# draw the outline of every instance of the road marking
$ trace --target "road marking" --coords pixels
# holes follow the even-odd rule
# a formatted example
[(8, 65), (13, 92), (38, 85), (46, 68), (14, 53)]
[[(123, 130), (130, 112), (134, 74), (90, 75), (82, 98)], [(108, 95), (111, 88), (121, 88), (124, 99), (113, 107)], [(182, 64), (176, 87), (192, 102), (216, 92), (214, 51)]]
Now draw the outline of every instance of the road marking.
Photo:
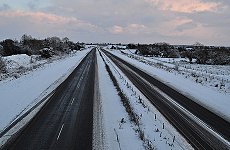
[(71, 106), (72, 105), (74, 100), (76, 99), (74, 97), (71, 102)]
[(80, 86), (80, 81), (77, 85), (77, 88), (81, 87)]
[(57, 139), (58, 140), (62, 131), (64, 124), (62, 124), (62, 126), (59, 132)]

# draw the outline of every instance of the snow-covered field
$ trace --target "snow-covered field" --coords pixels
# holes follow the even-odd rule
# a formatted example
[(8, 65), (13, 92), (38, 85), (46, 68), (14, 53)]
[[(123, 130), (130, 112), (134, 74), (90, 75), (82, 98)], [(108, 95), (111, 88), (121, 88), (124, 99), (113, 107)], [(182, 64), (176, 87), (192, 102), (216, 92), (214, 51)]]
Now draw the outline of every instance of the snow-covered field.
[[(181, 75), (185, 78), (189, 79), (204, 86), (206, 86), (218, 91), (225, 93), (230, 93), (230, 66), (214, 65), (208, 65), (196, 64), (194, 63), (190, 64), (186, 58), (168, 58), (150, 57), (146, 57), (134, 54), (135, 50), (132, 50), (128, 49), (126, 50), (122, 50), (123, 54), (125, 54), (129, 57), (140, 61), (154, 67), (166, 70), (166, 71)], [(195, 60), (192, 61), (195, 62)]]
[[(26, 55), (19, 55), (11, 56), (4, 58), (6, 62), (9, 73), (15, 73), (15, 76), (4, 76), (4, 80), (0, 81), (0, 132), (4, 130), (13, 120), (20, 116), (32, 107), (46, 96), (62, 82), (72, 71), (76, 67), (80, 61), (91, 49), (85, 49), (87, 50), (80, 51), (62, 58), (56, 58), (50, 61), (52, 62), (47, 62), (47, 60), (36, 61), (34, 56), (31, 61), (31, 57)], [(27, 71), (20, 72), (16, 72), (23, 68)]]
[(5, 62), (7, 72), (0, 75), (0, 81), (3, 80), (12, 80), (28, 73), (38, 68), (42, 67), (46, 64), (51, 63), (54, 61), (65, 58), (67, 56), (61, 56), (63, 57), (58, 56), (54, 56), (48, 59), (44, 59), (42, 58), (38, 55), (33, 55), (29, 56), (25, 54), (17, 54), (19, 55), (15, 55), (3, 57), (3, 61)]
[(121, 99), (118, 95), (118, 91), (115, 88), (110, 78), (108, 73), (105, 68), (105, 64), (99, 54), (97, 54), (98, 61), (99, 79), (100, 94), (102, 102), (102, 108), (104, 124), (106, 149), (118, 149), (120, 144), (120, 149), (174, 149), (178, 150), (181, 149), (193, 149), (186, 141), (168, 122), (153, 106), (145, 97), (111, 61), (111, 60), (101, 53), (106, 63), (109, 67), (118, 84), (118, 86), (129, 102), (131, 108), (134, 115), (137, 120), (132, 122), (130, 118), (130, 113), (127, 112), (123, 103)]
[(121, 53), (120, 51), (114, 50), (109, 50), (110, 52), (143, 70), (158, 79), (181, 92), (182, 93), (192, 98), (193, 100), (221, 116), (230, 122), (230, 113), (229, 109), (230, 105), (230, 66), (222, 66), (190, 64), (184, 61), (177, 61), (175, 58), (173, 62), (172, 59), (157, 58), (153, 58), (140, 56), (133, 54), (131, 50), (122, 51), (126, 53)]

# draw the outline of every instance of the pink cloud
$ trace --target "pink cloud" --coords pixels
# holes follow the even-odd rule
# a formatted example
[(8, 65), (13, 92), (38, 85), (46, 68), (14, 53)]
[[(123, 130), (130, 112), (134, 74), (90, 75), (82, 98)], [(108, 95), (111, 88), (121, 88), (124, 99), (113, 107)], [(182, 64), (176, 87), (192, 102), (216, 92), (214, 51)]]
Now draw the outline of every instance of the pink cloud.
[(123, 27), (116, 25), (112, 26), (114, 27), (109, 28), (109, 31), (114, 34), (119, 34), (124, 32), (124, 31)]
[(167, 10), (177, 12), (189, 13), (198, 12), (203, 12), (208, 11), (212, 12), (213, 11), (217, 11), (218, 7), (222, 4), (221, 3), (211, 2), (203, 2), (200, 0), (179, 0), (175, 1), (171, 0), (146, 0), (147, 2), (152, 4), (162, 10)]
[[(179, 17), (172, 20), (161, 23), (161, 27), (158, 28), (157, 32), (162, 35), (175, 38), (184, 37), (194, 39), (206, 39), (211, 40), (208, 38), (213, 38), (214, 35), (216, 31), (216, 29), (210, 27), (206, 27), (204, 26), (200, 23), (194, 23), (193, 20), (186, 18), (181, 18)], [(179, 28), (187, 25), (189, 26), (188, 27), (183, 29), (179, 30), (177, 29)], [(191, 26), (188, 25), (193, 25)]]
[(109, 31), (114, 34), (119, 34), (123, 33), (136, 34), (142, 32), (146, 29), (145, 25), (139, 24), (135, 24), (135, 23), (133, 24), (128, 24), (127, 26), (123, 26), (122, 28), (122, 26), (114, 25), (113, 27), (109, 28)]
[(126, 28), (126, 30), (127, 32), (132, 34), (136, 34), (144, 32), (147, 28), (145, 25), (141, 24), (129, 24)]
[(99, 28), (96, 26), (84, 21), (78, 19), (74, 17), (66, 17), (60, 16), (53, 14), (41, 12), (35, 12), (17, 11), (11, 11), (13, 12), (8, 11), (6, 12), (0, 12), (0, 17), (5, 17), (9, 19), (20, 18), (23, 20), (29, 21), (36, 24), (41, 24), (46, 25), (44, 24), (49, 24), (57, 26), (62, 26), (67, 25), (86, 29), (92, 31), (97, 31)]

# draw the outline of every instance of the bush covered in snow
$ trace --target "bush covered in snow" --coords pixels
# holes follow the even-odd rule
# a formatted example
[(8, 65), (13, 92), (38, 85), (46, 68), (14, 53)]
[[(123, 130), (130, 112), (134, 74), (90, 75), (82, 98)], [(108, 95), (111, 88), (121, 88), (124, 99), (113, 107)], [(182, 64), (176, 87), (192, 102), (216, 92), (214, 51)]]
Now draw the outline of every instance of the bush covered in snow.
[[(40, 39), (32, 38), (32, 36), (27, 35), (23, 35), (20, 41), (21, 42), (14, 40), (8, 39), (1, 41), (0, 42), (0, 80), (2, 80), (13, 77), (16, 78), (45, 64), (45, 63), (49, 63), (55, 60), (62, 58), (67, 55), (72, 54), (76, 52), (76, 50), (81, 50), (81, 48), (84, 48), (84, 44), (76, 43), (75, 43), (71, 41), (66, 37), (62, 39), (58, 37), (53, 37), (44, 39)], [(51, 59), (46, 59), (49, 58)]]
[[(11, 40), (12, 39), (7, 39), (3, 41), (0, 42), (0, 45), (2, 45), (0, 48), (0, 54), (3, 56), (9, 56), (19, 54), (35, 55), (40, 55), (44, 48), (49, 49), (51, 49), (54, 55), (61, 55), (64, 53), (71, 53), (72, 50), (79, 50), (82, 48), (84, 48), (84, 44), (76, 43), (75, 43), (71, 41), (66, 37), (62, 39), (61, 39), (58, 37), (51, 37), (44, 39), (40, 39), (32, 38), (32, 36), (28, 35), (23, 35), (21, 38), (20, 42)], [(51, 57), (51, 54), (49, 57), (45, 57), (47, 58)]]
[(41, 55), (42, 58), (48, 58), (52, 57), (53, 52), (52, 51), (52, 50), (48, 48), (44, 48), (39, 51)]
[(22, 53), (21, 48), (19, 45), (20, 44), (16, 41), (14, 41), (10, 39), (7, 39), (5, 40), (0, 43), (3, 47), (3, 51), (2, 49), (1, 54), (3, 56), (8, 56), (17, 54), (21, 54)]
[(199, 47), (195, 48), (193, 54), (196, 59), (197, 59), (197, 63), (201, 64), (218, 65), (230, 65), (230, 48), (220, 47), (212, 47), (202, 46), (204, 47)]
[(139, 52), (139, 54), (143, 55), (147, 55), (163, 57), (168, 57), (175, 58), (180, 57), (180, 56), (177, 49), (173, 48), (175, 47), (166, 43), (156, 43), (154, 44), (147, 45), (145, 44), (141, 45), (139, 44), (137, 45), (137, 49)]
[(0, 45), (0, 55), (3, 50), (3, 47), (4, 46)]

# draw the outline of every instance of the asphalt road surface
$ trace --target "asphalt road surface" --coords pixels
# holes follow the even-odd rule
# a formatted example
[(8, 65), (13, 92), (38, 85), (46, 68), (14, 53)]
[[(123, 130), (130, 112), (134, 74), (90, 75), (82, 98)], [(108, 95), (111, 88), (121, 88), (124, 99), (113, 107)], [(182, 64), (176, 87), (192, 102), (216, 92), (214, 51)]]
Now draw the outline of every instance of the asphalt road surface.
[(158, 92), (151, 87), (152, 84), (168, 95), (175, 101), (188, 110), (197, 117), (203, 121), (215, 131), (224, 137), (228, 142), (230, 138), (230, 123), (215, 114), (203, 107), (199, 105), (187, 97), (173, 89), (137, 68), (123, 60), (108, 52), (104, 50), (103, 51), (119, 68), (130, 80), (152, 103), (174, 126), (188, 141), (195, 149), (230, 149), (229, 145), (227, 145), (214, 135), (209, 132), (202, 126), (196, 122), (192, 119), (185, 113), (180, 109), (174, 105), (164, 97)]
[(92, 139), (93, 117), (93, 109), (94, 87), (95, 74), (96, 54), (95, 56), (96, 49), (94, 49), (86, 56), (78, 66), (66, 80), (56, 89), (54, 94), (48, 101), (48, 102), (42, 109), (19, 134), (12, 139), (2, 149), (23, 150), (49, 150), (47, 149), (56, 150), (74, 149), (83, 150), (87, 150), (92, 149)]

